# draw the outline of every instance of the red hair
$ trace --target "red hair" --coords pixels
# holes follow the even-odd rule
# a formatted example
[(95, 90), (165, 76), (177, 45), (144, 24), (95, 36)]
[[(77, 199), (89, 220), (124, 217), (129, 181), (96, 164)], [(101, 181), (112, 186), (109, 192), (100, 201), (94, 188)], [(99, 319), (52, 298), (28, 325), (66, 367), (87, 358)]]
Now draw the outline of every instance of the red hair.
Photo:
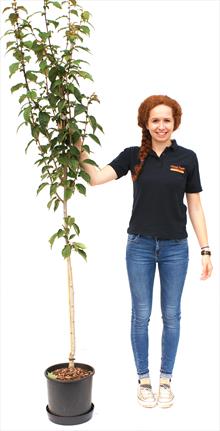
[(132, 177), (133, 181), (136, 181), (142, 169), (145, 160), (149, 152), (152, 147), (152, 139), (150, 133), (147, 128), (148, 118), (149, 120), (150, 111), (157, 106), (162, 104), (167, 106), (171, 108), (174, 120), (174, 131), (178, 128), (181, 122), (182, 109), (181, 108), (177, 101), (165, 95), (154, 95), (147, 98), (143, 101), (139, 107), (138, 112), (138, 124), (142, 129), (142, 139), (141, 146), (139, 152), (139, 161), (134, 168), (134, 172), (132, 173)]

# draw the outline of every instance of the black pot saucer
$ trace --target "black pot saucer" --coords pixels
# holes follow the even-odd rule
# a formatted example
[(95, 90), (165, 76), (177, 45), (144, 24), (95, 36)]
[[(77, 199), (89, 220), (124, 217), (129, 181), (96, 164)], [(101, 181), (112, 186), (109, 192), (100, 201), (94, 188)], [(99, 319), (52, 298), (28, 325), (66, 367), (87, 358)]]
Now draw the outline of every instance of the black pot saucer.
[(94, 404), (92, 403), (89, 411), (83, 414), (75, 416), (61, 416), (51, 413), (47, 404), (46, 408), (47, 412), (47, 413), (50, 420), (51, 421), (57, 424), (64, 425), (75, 425), (80, 424), (86, 422), (91, 419), (94, 409)]

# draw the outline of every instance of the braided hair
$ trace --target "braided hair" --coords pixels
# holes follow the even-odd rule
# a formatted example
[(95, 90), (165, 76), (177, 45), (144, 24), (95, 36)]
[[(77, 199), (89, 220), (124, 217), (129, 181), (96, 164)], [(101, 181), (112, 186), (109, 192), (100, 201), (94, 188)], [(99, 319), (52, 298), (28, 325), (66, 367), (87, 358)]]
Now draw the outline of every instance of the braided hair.
[(147, 98), (143, 101), (139, 107), (138, 112), (138, 124), (142, 129), (142, 137), (141, 146), (139, 151), (138, 162), (135, 166), (132, 175), (132, 180), (136, 181), (141, 172), (142, 168), (143, 168), (144, 162), (149, 153), (152, 148), (152, 138), (150, 133), (147, 128), (148, 118), (149, 120), (150, 111), (155, 107), (162, 104), (170, 107), (172, 110), (174, 121), (174, 131), (178, 128), (181, 122), (181, 118), (182, 112), (181, 108), (177, 101), (165, 95), (154, 95)]

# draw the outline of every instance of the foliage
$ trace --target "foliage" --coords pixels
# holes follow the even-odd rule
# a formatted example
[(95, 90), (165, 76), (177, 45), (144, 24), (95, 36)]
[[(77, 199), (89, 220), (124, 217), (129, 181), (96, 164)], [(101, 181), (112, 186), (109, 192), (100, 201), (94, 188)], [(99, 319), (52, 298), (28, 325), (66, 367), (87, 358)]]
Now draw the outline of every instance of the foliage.
[[(63, 204), (63, 222), (59, 229), (53, 234), (49, 240), (51, 247), (57, 238), (65, 239), (62, 251), (63, 258), (68, 258), (73, 250), (86, 258), (85, 246), (74, 238), (80, 234), (80, 229), (74, 217), (67, 213), (67, 203), (77, 192), (86, 196), (86, 187), (90, 180), (88, 173), (79, 164), (80, 152), (85, 149), (90, 155), (90, 146), (85, 144), (85, 139), (89, 138), (100, 146), (100, 141), (97, 133), (104, 131), (90, 111), (92, 103), (100, 101), (96, 94), (87, 95), (82, 89), (86, 82), (94, 80), (85, 67), (88, 63), (86, 57), (90, 51), (85, 45), (84, 39), (90, 36), (91, 25), (89, 12), (83, 10), (76, 0), (66, 0), (60, 1), (42, 0), (42, 9), (30, 15), (25, 7), (12, 0), (10, 5), (3, 10), (8, 13), (9, 30), (4, 34), (9, 38), (6, 51), (11, 53), (14, 59), (9, 68), (10, 77), (18, 76), (18, 80), (11, 88), (11, 93), (19, 92), (20, 114), (24, 117), (18, 128), (25, 126), (30, 126), (31, 138), (26, 145), (26, 152), (32, 144), (37, 145), (38, 153), (36, 164), (41, 170), (41, 181), (38, 188), (37, 194), (47, 187), (49, 194), (48, 209), (56, 210)], [(41, 28), (36, 27), (35, 21), (38, 14), (42, 17), (43, 24)], [(95, 161), (89, 158), (84, 163), (96, 165)], [(76, 144), (81, 139), (83, 144), (81, 148)]]

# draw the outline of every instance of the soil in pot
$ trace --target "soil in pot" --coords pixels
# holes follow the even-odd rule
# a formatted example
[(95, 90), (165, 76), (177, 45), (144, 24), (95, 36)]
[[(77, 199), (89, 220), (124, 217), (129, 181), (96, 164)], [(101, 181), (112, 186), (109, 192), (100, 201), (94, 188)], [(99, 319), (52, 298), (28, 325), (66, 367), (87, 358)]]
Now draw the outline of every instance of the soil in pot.
[(79, 367), (67, 367), (63, 368), (59, 368), (50, 373), (48, 373), (48, 377), (53, 379), (53, 378), (66, 381), (75, 380), (77, 380), (88, 376), (93, 374), (93, 372), (89, 370), (83, 369)]

